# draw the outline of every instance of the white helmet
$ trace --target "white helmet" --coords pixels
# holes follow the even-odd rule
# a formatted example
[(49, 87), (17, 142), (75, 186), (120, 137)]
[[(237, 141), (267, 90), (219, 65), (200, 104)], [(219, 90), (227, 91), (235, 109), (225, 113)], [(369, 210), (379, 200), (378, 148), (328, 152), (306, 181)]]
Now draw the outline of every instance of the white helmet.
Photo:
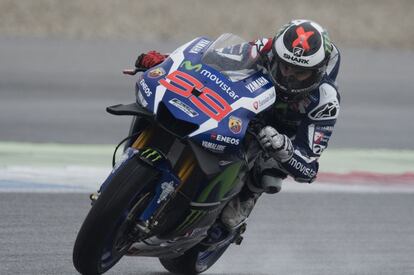
[[(280, 89), (281, 98), (287, 101), (295, 100), (307, 94), (318, 86), (324, 76), (333, 46), (327, 32), (318, 24), (309, 20), (294, 20), (282, 28), (277, 34), (274, 39), (272, 48), (273, 54), (273, 58), (270, 64), (270, 72), (274, 82)], [(287, 73), (283, 70), (289, 70), (293, 73)], [(299, 77), (302, 75), (306, 77)]]

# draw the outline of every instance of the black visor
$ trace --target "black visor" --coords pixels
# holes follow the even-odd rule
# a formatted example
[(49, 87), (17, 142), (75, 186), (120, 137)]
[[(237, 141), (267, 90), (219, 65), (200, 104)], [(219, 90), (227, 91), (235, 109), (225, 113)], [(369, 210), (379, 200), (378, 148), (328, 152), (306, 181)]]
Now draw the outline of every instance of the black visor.
[[(293, 67), (289, 64), (282, 63), (283, 61), (278, 61), (274, 61), (270, 69), (271, 75), (275, 83), (281, 90), (279, 94), (286, 100), (294, 100), (299, 97), (303, 97), (318, 86), (323, 76), (325, 70), (322, 68), (297, 68)], [(290, 65), (290, 74), (286, 76), (282, 73), (281, 67)], [(306, 75), (308, 75), (305, 80), (302, 77)]]

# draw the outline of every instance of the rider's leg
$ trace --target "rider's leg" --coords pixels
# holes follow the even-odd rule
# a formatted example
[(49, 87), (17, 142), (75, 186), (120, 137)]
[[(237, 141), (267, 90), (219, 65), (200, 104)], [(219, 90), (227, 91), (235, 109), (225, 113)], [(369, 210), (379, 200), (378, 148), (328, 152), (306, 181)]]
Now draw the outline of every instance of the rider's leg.
[(282, 180), (286, 178), (286, 174), (275, 168), (262, 170), (258, 167), (251, 170), (247, 176), (246, 183), (237, 197), (231, 200), (224, 209), (222, 213), (221, 219), (224, 225), (229, 228), (237, 227), (240, 224), (249, 216), (257, 200), (263, 192), (273, 194), (278, 192), (281, 190)]

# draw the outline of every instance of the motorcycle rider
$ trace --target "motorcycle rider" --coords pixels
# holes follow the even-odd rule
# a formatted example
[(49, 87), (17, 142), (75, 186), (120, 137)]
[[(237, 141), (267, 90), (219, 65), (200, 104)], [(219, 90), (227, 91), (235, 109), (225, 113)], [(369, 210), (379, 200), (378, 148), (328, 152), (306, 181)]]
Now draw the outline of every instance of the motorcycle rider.
[[(239, 196), (230, 201), (224, 209), (221, 218), (222, 222), (229, 228), (237, 227), (248, 217), (254, 206), (257, 199), (263, 192), (270, 193), (280, 192), (282, 181), (289, 175), (299, 182), (311, 183), (315, 180), (319, 167), (318, 160), (322, 153), (326, 149), (339, 113), (340, 96), (337, 90), (336, 79), (339, 70), (340, 56), (338, 49), (331, 41), (325, 29), (315, 22), (308, 20), (293, 20), (281, 28), (274, 38), (264, 38), (236, 47), (224, 49), (227, 54), (237, 54), (251, 57), (256, 54), (260, 55), (256, 65), (264, 70), (272, 80), (276, 89), (277, 99), (274, 105), (259, 116), (260, 121), (265, 125), (259, 132), (260, 142), (270, 157), (266, 157), (264, 152), (258, 159), (247, 177), (247, 181)], [(162, 62), (167, 56), (154, 51), (138, 56), (135, 66), (149, 68)]]

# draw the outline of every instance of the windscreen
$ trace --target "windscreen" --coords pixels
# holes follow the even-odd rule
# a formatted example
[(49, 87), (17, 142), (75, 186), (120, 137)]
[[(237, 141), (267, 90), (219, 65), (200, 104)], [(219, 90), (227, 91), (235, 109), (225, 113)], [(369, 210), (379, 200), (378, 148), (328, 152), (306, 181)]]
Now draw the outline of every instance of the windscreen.
[(204, 54), (202, 58), (203, 63), (210, 66), (219, 71), (226, 76), (232, 81), (238, 81), (248, 77), (253, 74), (256, 70), (257, 59), (259, 58), (255, 45), (248, 42), (233, 34), (223, 34), (213, 42)]

